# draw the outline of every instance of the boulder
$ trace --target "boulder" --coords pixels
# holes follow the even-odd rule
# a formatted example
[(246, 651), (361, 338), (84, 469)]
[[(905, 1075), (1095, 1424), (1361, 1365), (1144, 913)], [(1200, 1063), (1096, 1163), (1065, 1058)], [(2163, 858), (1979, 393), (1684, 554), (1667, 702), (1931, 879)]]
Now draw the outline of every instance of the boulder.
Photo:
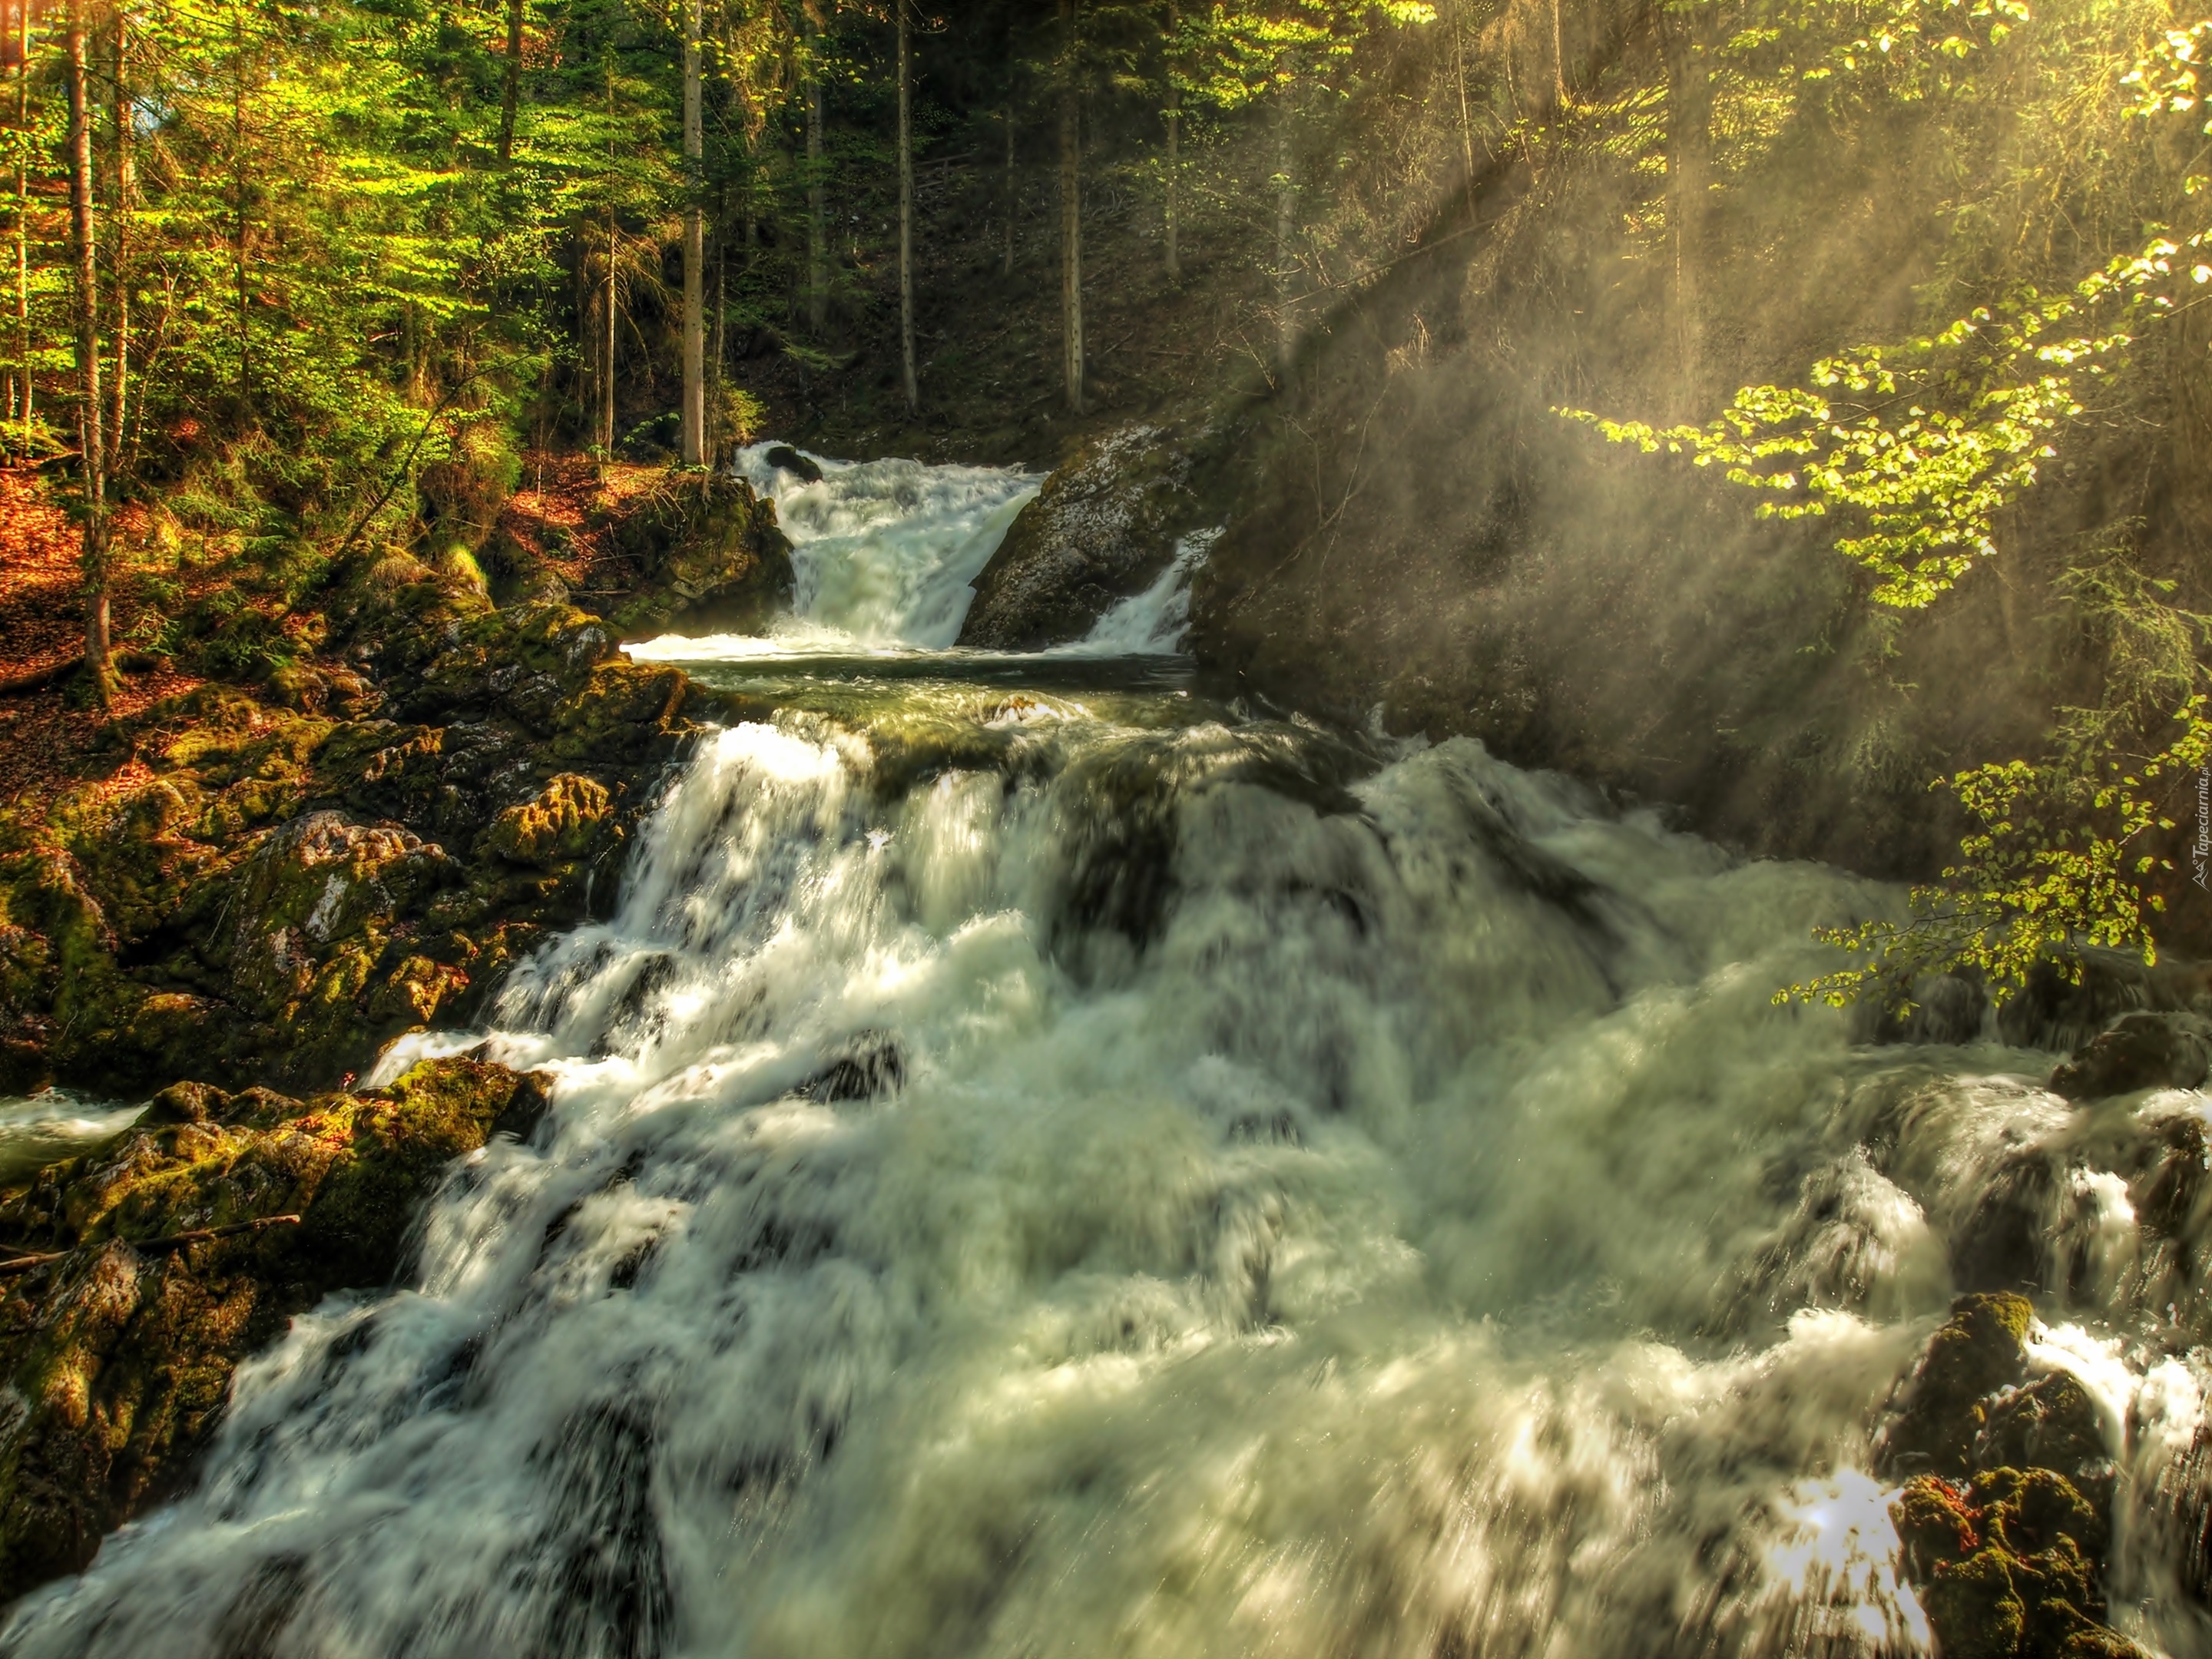
[(822, 482), (824, 474), (817, 463), (789, 445), (778, 445), (768, 449), (763, 458), (767, 465), (772, 468), (793, 474), (810, 484)]
[(2197, 1088), (2212, 1073), (2212, 1020), (2188, 1012), (2140, 1011), (2123, 1015), (2055, 1069), (2049, 1084), (2053, 1091), (2072, 1100), (2098, 1099), (2155, 1088)]
[(2025, 1341), (2033, 1312), (2021, 1297), (1993, 1294), (1961, 1297), (1899, 1395), (1899, 1409), (1877, 1443), (1875, 1469), (1889, 1478), (1907, 1477), (1890, 1513), (1900, 1540), (1903, 1575), (1914, 1587), (1945, 1659), (2116, 1659), (2141, 1651), (2108, 1626), (2102, 1582), (2109, 1547), (2115, 1473), (2095, 1403), (2077, 1378), (2060, 1371), (2029, 1379)]
[(611, 529), (616, 544), (646, 575), (643, 589), (613, 610), (611, 620), (622, 636), (636, 638), (675, 628), (757, 633), (790, 604), (795, 580), (789, 543), (777, 526), (774, 502), (757, 496), (747, 482), (720, 471), (681, 471), (670, 473), (620, 519)]
[(2033, 1316), (2032, 1305), (2021, 1296), (2003, 1292), (1964, 1296), (1954, 1304), (1951, 1319), (1936, 1333), (1901, 1400), (1901, 1409), (1883, 1436), (1879, 1467), (1886, 1473), (1929, 1472), (1954, 1477), (1969, 1472), (1973, 1445), (1986, 1420), (1984, 1401), (1998, 1391), (2020, 1383), (2026, 1371), (2025, 1340)]
[(0, 1289), (0, 1373), (14, 1409), (0, 1418), (0, 1601), (87, 1564), (104, 1535), (174, 1486), (216, 1426), (236, 1364), (278, 1335), (285, 1321), (336, 1289), (381, 1285), (400, 1267), (414, 1213), (451, 1163), (501, 1133), (527, 1133), (547, 1102), (541, 1079), (467, 1056), (424, 1062), (381, 1094), (330, 1094), (303, 1102), (259, 1090), (237, 1097), (192, 1084), (165, 1089), (138, 1132), (88, 1155), (51, 1167), (0, 1205), (0, 1234), (11, 1248)]
[(1134, 424), (1096, 441), (1050, 475), (1036, 499), (1023, 509), (974, 585), (975, 595), (957, 642), (988, 649), (1030, 650), (1080, 639), (1115, 602), (1140, 592), (1167, 569), (1182, 537), (1209, 527), (1219, 520), (1209, 431), (1191, 434)]

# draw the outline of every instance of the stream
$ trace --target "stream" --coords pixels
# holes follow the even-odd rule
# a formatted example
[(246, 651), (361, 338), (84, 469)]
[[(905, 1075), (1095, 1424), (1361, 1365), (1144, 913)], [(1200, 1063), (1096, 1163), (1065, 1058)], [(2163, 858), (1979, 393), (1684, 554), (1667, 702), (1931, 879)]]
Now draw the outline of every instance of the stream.
[(1775, 990), (1832, 965), (1809, 931), (1898, 904), (1892, 890), (1817, 866), (1744, 860), (1458, 738), (1434, 744), (1328, 728), (1235, 700), (1175, 653), (1202, 538), (1077, 646), (1011, 658), (952, 648), (972, 580), (1037, 480), (995, 469), (829, 462), (818, 484), (767, 468), (760, 447), (739, 458), (794, 538), (798, 605), (769, 637), (653, 640), (632, 654), (682, 664), (742, 715), (697, 741), (638, 836), (612, 915), (562, 937), (512, 975), (485, 1030), (409, 1039), (380, 1070), (475, 1043), (558, 1079), (545, 1122), (464, 1160), (428, 1207), (403, 1284), (322, 1305), (238, 1374), (231, 1411), (193, 1490), (112, 1537), (86, 1574), (27, 1598), (0, 1637), (6, 1655), (582, 1659), (1263, 1656), (1274, 1659), (1909, 1653), (1929, 1645), (1869, 1453), (1883, 1406), (1958, 1292), (2001, 1272), (2040, 1282), (2034, 1362), (2078, 1375), (2101, 1407), (2121, 1480), (2112, 1595), (2116, 1624), (2163, 1652), (2212, 1653), (2195, 1601), (2208, 1319), (2195, 1254), (2140, 1231), (2130, 1200), (2206, 1100), (2179, 1091), (2076, 1109), (2043, 1090), (2053, 1056), (2001, 1047), (1871, 1046), (1843, 1012), (1774, 1006)]

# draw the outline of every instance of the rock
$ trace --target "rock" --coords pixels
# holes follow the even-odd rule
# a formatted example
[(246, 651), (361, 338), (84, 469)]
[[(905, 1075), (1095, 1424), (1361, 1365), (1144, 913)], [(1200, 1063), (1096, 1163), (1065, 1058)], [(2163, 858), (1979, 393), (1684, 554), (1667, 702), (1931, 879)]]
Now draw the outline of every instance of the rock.
[(1966, 1474), (1972, 1467), (1972, 1449), (1986, 1420), (1982, 1401), (1999, 1390), (2020, 1382), (2026, 1371), (2025, 1340), (2033, 1316), (2032, 1304), (2020, 1296), (2002, 1292), (1962, 1296), (1954, 1306), (1952, 1318), (1935, 1334), (1904, 1397), (1900, 1412), (1881, 1438), (1877, 1467), (1883, 1472)]
[(1023, 509), (974, 585), (975, 596), (958, 639), (962, 646), (1027, 651), (1079, 639), (1112, 604), (1143, 591), (1167, 568), (1182, 536), (1209, 527), (1218, 520), (1207, 433), (1194, 438), (1149, 426), (1125, 427), (1097, 441), (1049, 476), (1037, 498)]
[(2002, 1394), (1985, 1408), (1970, 1453), (1973, 1467), (1984, 1470), (2010, 1467), (2054, 1471), (2083, 1492), (2108, 1496), (2114, 1473), (2097, 1406), (2077, 1378), (2063, 1371), (2050, 1374), (2022, 1388)]
[(793, 474), (810, 484), (823, 482), (823, 473), (818, 465), (790, 445), (777, 445), (768, 450), (763, 458), (768, 466)]
[[(88, 786), (27, 816), (0, 812), (0, 1085), (81, 1085), (120, 1097), (185, 1077), (227, 1091), (264, 1081), (294, 1089), (325, 1086), (366, 1064), (389, 1036), (433, 1020), (467, 1018), (469, 1002), (550, 925), (580, 920), (595, 878), (611, 893), (629, 817), (653, 797), (647, 786), (684, 737), (689, 683), (678, 669), (621, 659), (615, 627), (566, 603), (543, 599), (500, 608), (410, 560), (364, 553), (336, 569), (326, 591), (331, 651), (264, 673), (261, 691), (211, 684), (137, 717), (131, 739), (154, 775), (122, 790)], [(740, 489), (730, 497), (749, 525), (767, 510)], [(324, 638), (320, 624), (295, 630), (306, 642)]]
[(823, 1103), (873, 1098), (896, 1093), (905, 1084), (905, 1062), (894, 1040), (872, 1032), (855, 1038), (849, 1052), (831, 1062), (798, 1085), (796, 1092)]
[(552, 779), (534, 799), (506, 810), (487, 834), (488, 849), (513, 863), (540, 867), (588, 858), (602, 842), (612, 811), (611, 797), (605, 787), (589, 778), (564, 772)]
[(2107, 1454), (2097, 1406), (2077, 1378), (2059, 1371), (2027, 1382), (2025, 1340), (2033, 1310), (2021, 1297), (1997, 1294), (1963, 1296), (1935, 1337), (1903, 1394), (1901, 1409), (1877, 1444), (1876, 1469), (1910, 1475), (1890, 1510), (1900, 1542), (1903, 1574), (1915, 1588), (1945, 1659), (1964, 1655), (2012, 1659), (2139, 1656), (2138, 1650), (2106, 1626), (2103, 1584), (2116, 1468)]
[(661, 632), (678, 623), (693, 629), (758, 632), (790, 602), (795, 580), (789, 543), (777, 526), (774, 502), (757, 496), (748, 483), (724, 472), (672, 471), (612, 527), (617, 544), (646, 572), (647, 586), (616, 608), (610, 620), (625, 638)]
[[(380, 1095), (328, 1095), (304, 1103), (256, 1090), (250, 1099), (185, 1084), (161, 1091), (154, 1117), (120, 1145), (48, 1169), (0, 1208), (0, 1231), (18, 1251), (64, 1253), (58, 1260), (0, 1282), (0, 1372), (18, 1409), (0, 1418), (0, 1601), (87, 1564), (103, 1535), (175, 1484), (217, 1421), (235, 1364), (275, 1337), (286, 1320), (335, 1289), (384, 1284), (399, 1267), (413, 1213), (453, 1160), (501, 1133), (527, 1133), (547, 1098), (539, 1079), (464, 1056), (424, 1063)], [(179, 1247), (148, 1243), (192, 1230), (241, 1225), (295, 1214), (301, 1218)]]
[(2071, 1100), (2095, 1099), (2157, 1088), (2197, 1088), (2212, 1071), (2212, 1021), (2193, 1013), (2142, 1011), (2124, 1014), (2055, 1069), (2049, 1084), (2053, 1091)]

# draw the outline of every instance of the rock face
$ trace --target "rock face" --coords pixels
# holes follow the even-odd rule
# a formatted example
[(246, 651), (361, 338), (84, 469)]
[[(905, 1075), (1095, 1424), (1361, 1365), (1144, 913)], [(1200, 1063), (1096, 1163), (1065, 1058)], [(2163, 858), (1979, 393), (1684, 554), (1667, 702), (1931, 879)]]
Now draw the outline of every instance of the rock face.
[(1091, 445), (1048, 478), (1039, 495), (1017, 516), (1003, 543), (974, 584), (976, 596), (959, 635), (959, 644), (991, 649), (1028, 650), (1079, 640), (1114, 602), (1143, 591), (1172, 561), (1179, 538), (1216, 523), (1211, 434), (1186, 434), (1142, 425), (1124, 428)]
[(790, 604), (794, 580), (789, 543), (777, 526), (774, 502), (757, 497), (746, 482), (719, 471), (672, 473), (625, 515), (616, 528), (617, 541), (647, 574), (647, 589), (617, 607), (611, 619), (622, 635), (632, 637), (665, 631), (679, 622), (690, 629), (761, 632), (773, 616)]
[(0, 1421), (0, 1601), (88, 1563), (103, 1535), (173, 1487), (216, 1422), (237, 1364), (279, 1334), (285, 1320), (336, 1289), (383, 1285), (399, 1267), (411, 1215), (453, 1160), (501, 1133), (526, 1135), (547, 1103), (539, 1079), (465, 1057), (425, 1062), (380, 1094), (329, 1094), (301, 1103), (260, 1088), (232, 1095), (202, 1085), (178, 1085), (160, 1095), (137, 1129), (99, 1152), (49, 1169), (0, 1202), (0, 1233), (14, 1261), (46, 1257), (0, 1279), (0, 1366), (11, 1409)]
[(2147, 1012), (2126, 1013), (2081, 1048), (2055, 1070), (2049, 1084), (2054, 1092), (2072, 1100), (2096, 1099), (2154, 1088), (2195, 1089), (2212, 1073), (2212, 1021), (2192, 1013)]
[(185, 1078), (223, 1085), (327, 1086), (362, 1066), (390, 1036), (434, 1020), (465, 1018), (495, 977), (550, 927), (582, 919), (587, 891), (611, 894), (628, 828), (684, 735), (688, 683), (679, 671), (619, 659), (611, 626), (561, 601), (532, 601), (495, 610), (475, 588), (382, 559), (343, 574), (330, 599), (334, 635), (359, 669), (315, 671), (319, 685), (343, 676), (349, 717), (270, 702), (220, 684), (149, 713), (136, 743), (152, 775), (122, 792), (89, 789), (56, 805), (36, 825), (0, 824), (0, 1061), (18, 1089), (55, 1077), (125, 1096)]
[(2076, 1378), (2059, 1371), (2029, 1380), (2024, 1341), (2033, 1314), (2026, 1299), (2006, 1293), (1963, 1297), (1929, 1346), (1878, 1447), (1877, 1470), (1890, 1478), (1908, 1477), (1892, 1512), (1903, 1547), (1903, 1563), (1946, 1659), (2075, 1659), (2141, 1652), (2107, 1626), (2103, 1586), (2116, 1475), (2095, 1404)]

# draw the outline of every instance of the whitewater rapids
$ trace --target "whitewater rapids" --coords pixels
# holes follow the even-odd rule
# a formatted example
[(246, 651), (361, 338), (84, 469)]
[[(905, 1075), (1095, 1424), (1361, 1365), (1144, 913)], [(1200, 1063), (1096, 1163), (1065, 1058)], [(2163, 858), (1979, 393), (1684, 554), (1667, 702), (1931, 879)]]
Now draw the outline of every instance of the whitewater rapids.
[[(1868, 1452), (1885, 1401), (1945, 1311), (1995, 1199), (2044, 1169), (2030, 1243), (2045, 1273), (2035, 1355), (2090, 1384), (2124, 1468), (2114, 1617), (2166, 1652), (2207, 1650), (2187, 1579), (2206, 1322), (2192, 1267), (2136, 1233), (2123, 1155), (2205, 1100), (2172, 1093), (2079, 1113), (2040, 1088), (2051, 1056), (1998, 1048), (1867, 1047), (1839, 1013), (1774, 1006), (1774, 989), (1828, 966), (1808, 930), (1893, 905), (1891, 892), (1813, 866), (1745, 862), (1459, 740), (1431, 746), (1333, 732), (1223, 701), (1158, 650), (980, 660), (945, 651), (979, 542), (1029, 482), (927, 468), (902, 511), (817, 485), (834, 534), (785, 645), (652, 647), (767, 713), (706, 735), (643, 830), (613, 916), (559, 939), (513, 977), (489, 1031), (497, 1057), (555, 1074), (555, 1104), (536, 1135), (464, 1159), (426, 1212), (404, 1284), (323, 1305), (245, 1370), (197, 1490), (111, 1539), (89, 1571), (21, 1604), (0, 1639), (9, 1656), (871, 1659), (912, 1656), (1875, 1655), (1928, 1648)], [(1176, 578), (1115, 636), (1152, 648), (1180, 623)], [(392, 1057), (467, 1045), (488, 1033), (444, 1033)]]

